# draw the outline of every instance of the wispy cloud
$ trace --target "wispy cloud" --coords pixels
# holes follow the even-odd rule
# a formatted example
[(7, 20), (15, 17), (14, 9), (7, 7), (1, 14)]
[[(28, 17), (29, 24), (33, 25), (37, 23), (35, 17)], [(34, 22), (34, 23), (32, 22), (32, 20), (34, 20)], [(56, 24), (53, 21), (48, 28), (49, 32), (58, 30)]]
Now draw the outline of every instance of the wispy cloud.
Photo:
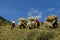
[(60, 10), (55, 8), (50, 8), (48, 9), (47, 10), (47, 11), (52, 12), (53, 10), (53, 13), (60, 13)]
[(42, 18), (42, 12), (37, 9), (33, 8), (30, 8), (28, 12), (28, 16), (30, 17), (34, 16), (32, 17)]
[(51, 12), (55, 10), (55, 8), (49, 8), (47, 11)]
[(57, 10), (52, 13), (59, 14), (60, 14), (60, 10)]
[(43, 15), (44, 13), (49, 14), (46, 16), (51, 15), (57, 15), (60, 19), (60, 9), (56, 8), (50, 8), (48, 9), (44, 11), (43, 10)]

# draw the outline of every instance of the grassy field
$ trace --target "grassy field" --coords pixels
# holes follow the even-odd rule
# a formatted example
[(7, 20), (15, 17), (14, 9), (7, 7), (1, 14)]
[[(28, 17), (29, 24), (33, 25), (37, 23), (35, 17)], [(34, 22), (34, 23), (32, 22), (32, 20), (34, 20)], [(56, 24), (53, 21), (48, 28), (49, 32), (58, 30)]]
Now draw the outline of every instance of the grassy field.
[[(11, 29), (11, 25), (7, 25), (3, 26), (0, 26), (0, 40), (60, 40), (60, 25), (57, 27), (59, 28), (53, 29), (47, 27), (47, 29), (45, 26), (41, 25), (40, 28), (36, 28), (30, 29), (27, 28), (19, 29), (20, 28), (16, 26), (12, 31)], [(59, 24), (60, 24), (60, 23), (59, 22)]]

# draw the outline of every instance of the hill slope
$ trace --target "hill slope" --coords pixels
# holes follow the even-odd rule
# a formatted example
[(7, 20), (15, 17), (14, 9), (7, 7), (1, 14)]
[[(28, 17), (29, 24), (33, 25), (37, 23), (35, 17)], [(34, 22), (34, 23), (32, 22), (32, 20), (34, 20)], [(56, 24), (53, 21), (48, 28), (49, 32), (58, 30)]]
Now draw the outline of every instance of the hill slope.
[(6, 25), (11, 23), (9, 22), (11, 21), (9, 21), (1, 16), (0, 17), (0, 26)]
[[(7, 25), (0, 26), (0, 40), (60, 40), (60, 26), (59, 24), (58, 28), (54, 29), (48, 28), (49, 27), (46, 28), (45, 26), (41, 25), (40, 28), (36, 28), (30, 29), (26, 28), (22, 29), (18, 29), (20, 28), (17, 26), (12, 30), (11, 29), (11, 25), (7, 24)], [(60, 24), (60, 21), (59, 23)]]

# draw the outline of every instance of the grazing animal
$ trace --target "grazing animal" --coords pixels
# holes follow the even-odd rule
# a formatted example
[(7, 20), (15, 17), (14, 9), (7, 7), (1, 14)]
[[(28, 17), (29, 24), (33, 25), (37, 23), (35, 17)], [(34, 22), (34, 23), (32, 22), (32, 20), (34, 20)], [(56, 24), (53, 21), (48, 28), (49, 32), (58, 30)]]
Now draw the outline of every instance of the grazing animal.
[(36, 20), (35, 22), (36, 18), (31, 17), (29, 18), (28, 19), (27, 27), (29, 27), (29, 29), (33, 28), (37, 28), (37, 24)]
[(55, 28), (58, 26), (57, 20), (58, 22), (58, 17), (55, 15), (50, 15), (52, 16), (48, 16), (46, 19), (48, 23), (49, 21), (52, 25), (54, 29)]
[(13, 29), (15, 26), (15, 21), (13, 20), (11, 21), (12, 25), (11, 29)]
[(28, 21), (24, 18), (20, 18), (18, 19), (18, 23), (20, 30), (22, 28), (26, 28), (27, 22)]

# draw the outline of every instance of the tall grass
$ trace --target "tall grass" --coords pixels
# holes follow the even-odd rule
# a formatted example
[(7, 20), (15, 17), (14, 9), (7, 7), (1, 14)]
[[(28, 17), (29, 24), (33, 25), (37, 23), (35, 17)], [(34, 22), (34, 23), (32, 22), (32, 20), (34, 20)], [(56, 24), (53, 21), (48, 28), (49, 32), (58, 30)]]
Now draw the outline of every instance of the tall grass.
[(58, 28), (54, 29), (49, 28), (45, 28), (45, 26), (41, 26), (40, 28), (30, 29), (24, 28), (26, 29), (18, 29), (20, 28), (16, 26), (12, 31), (11, 29), (11, 25), (1, 26), (0, 27), (0, 40), (60, 40), (60, 22)]

